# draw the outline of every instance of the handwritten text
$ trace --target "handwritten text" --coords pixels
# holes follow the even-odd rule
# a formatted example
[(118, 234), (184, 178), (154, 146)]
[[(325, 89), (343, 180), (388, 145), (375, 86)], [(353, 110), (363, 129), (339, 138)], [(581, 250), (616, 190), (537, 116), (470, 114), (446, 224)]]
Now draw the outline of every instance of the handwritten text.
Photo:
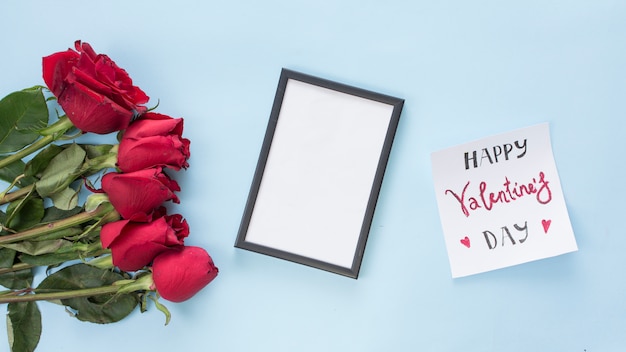
[(445, 190), (446, 195), (451, 194), (458, 202), (461, 210), (466, 217), (470, 217), (470, 211), (475, 211), (481, 209), (491, 211), (496, 204), (510, 203), (526, 196), (533, 195), (538, 203), (543, 204), (548, 204), (552, 199), (552, 193), (544, 172), (539, 172), (539, 178), (533, 178), (531, 182), (525, 183), (511, 182), (508, 177), (505, 177), (505, 182), (496, 190), (491, 190), (485, 181), (480, 182), (477, 189), (478, 193), (475, 197), (467, 194), (470, 185), (470, 181), (467, 182), (460, 194), (450, 189)]
[(523, 158), (527, 151), (527, 141), (525, 138), (523, 142), (517, 141), (513, 143), (506, 143), (502, 145), (497, 145), (490, 148), (483, 148), (480, 152), (480, 160), (478, 157), (478, 151), (466, 152), (464, 153), (465, 169), (469, 170), (471, 161), (473, 168), (477, 168), (482, 165), (485, 160), (491, 164), (498, 163), (500, 159), (508, 160), (512, 153), (518, 158)]

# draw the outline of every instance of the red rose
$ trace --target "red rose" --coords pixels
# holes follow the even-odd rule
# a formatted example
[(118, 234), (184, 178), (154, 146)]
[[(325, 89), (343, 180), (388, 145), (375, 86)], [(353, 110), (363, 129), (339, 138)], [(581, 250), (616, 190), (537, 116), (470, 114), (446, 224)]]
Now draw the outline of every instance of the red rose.
[(70, 49), (43, 58), (43, 79), (47, 86), (58, 99), (58, 102), (74, 125), (82, 131), (104, 134), (125, 129), (135, 114), (142, 114), (148, 109), (140, 104), (146, 104), (149, 98), (142, 90), (135, 86), (126, 71), (117, 66), (108, 56), (96, 53), (89, 44), (76, 41), (75, 45), (76, 51)]
[(154, 210), (161, 206), (163, 202), (171, 200), (175, 203), (179, 203), (179, 198), (173, 193), (180, 190), (178, 183), (162, 172), (162, 168), (158, 167), (127, 173), (109, 173), (105, 175), (102, 180), (102, 189), (108, 196), (110, 202), (122, 218), (137, 221), (149, 221)]
[(124, 271), (136, 271), (151, 263), (156, 255), (174, 246), (181, 246), (189, 233), (188, 223), (179, 214), (165, 215), (165, 208), (161, 208), (153, 214), (152, 221), (147, 223), (124, 220), (108, 223), (103, 226), (100, 234), (102, 246), (111, 249), (113, 264)]
[(183, 118), (176, 119), (157, 113), (147, 112), (139, 119), (132, 122), (124, 133), (119, 145), (118, 158), (118, 167), (124, 172), (130, 172), (157, 166), (168, 167), (175, 170), (188, 167), (187, 159), (190, 155), (189, 147), (190, 141), (182, 137), (183, 127)]
[(172, 302), (181, 302), (190, 298), (211, 282), (218, 274), (218, 268), (214, 266), (212, 259), (208, 253), (200, 247), (182, 246), (181, 247), (162, 252), (154, 258), (152, 269), (153, 273), (154, 286), (161, 297)]

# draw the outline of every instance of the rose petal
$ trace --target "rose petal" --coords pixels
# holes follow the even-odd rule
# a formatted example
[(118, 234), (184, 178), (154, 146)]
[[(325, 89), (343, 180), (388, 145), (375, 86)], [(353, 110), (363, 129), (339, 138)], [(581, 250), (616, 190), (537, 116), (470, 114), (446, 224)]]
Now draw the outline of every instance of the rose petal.
[(154, 284), (158, 293), (165, 299), (174, 302), (181, 302), (189, 299), (215, 279), (218, 274), (218, 270), (209, 254), (203, 249), (199, 247), (186, 246), (160, 253), (154, 259), (152, 268)]

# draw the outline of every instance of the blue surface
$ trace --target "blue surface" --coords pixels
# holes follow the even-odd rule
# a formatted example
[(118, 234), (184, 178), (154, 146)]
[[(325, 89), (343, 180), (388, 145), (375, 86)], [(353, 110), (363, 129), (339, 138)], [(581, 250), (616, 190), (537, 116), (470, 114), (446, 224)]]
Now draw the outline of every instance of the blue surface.
[[(192, 140), (191, 168), (177, 176), (183, 189), (177, 209), (188, 219), (192, 233), (187, 243), (208, 248), (220, 269), (220, 277), (189, 302), (168, 305), (174, 317), (167, 327), (156, 308), (109, 326), (92, 325), (70, 318), (59, 305), (41, 304), (44, 328), (39, 351), (360, 351), (622, 351), (626, 342), (626, 240), (623, 201), (626, 197), (624, 152), (626, 73), (626, 3), (622, 1), (352, 1), (177, 1), (111, 1), (95, 5), (82, 1), (6, 1), (1, 13), (0, 95), (41, 83), (41, 57), (71, 46), (77, 38), (91, 43), (97, 51), (110, 55), (159, 105), (158, 112), (185, 117), (185, 135)], [(233, 248), (282, 66), (292, 69), (406, 99), (405, 105), (380, 197), (358, 281), (349, 278)], [(556, 161), (579, 248), (578, 252), (461, 279), (451, 279), (434, 193), (430, 165), (431, 151), (542, 122), (549, 122)], [(6, 335), (0, 333), (0, 346), (7, 346)]]

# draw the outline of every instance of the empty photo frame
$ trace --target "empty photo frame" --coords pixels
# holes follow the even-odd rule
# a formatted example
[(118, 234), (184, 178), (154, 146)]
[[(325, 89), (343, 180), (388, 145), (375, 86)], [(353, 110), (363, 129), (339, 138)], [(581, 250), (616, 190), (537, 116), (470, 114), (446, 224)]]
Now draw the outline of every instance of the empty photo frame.
[(354, 278), (358, 275), (379, 192), (404, 100), (368, 91), (289, 70), (283, 69), (280, 78), (266, 133), (236, 242), (235, 247), (276, 257)]

